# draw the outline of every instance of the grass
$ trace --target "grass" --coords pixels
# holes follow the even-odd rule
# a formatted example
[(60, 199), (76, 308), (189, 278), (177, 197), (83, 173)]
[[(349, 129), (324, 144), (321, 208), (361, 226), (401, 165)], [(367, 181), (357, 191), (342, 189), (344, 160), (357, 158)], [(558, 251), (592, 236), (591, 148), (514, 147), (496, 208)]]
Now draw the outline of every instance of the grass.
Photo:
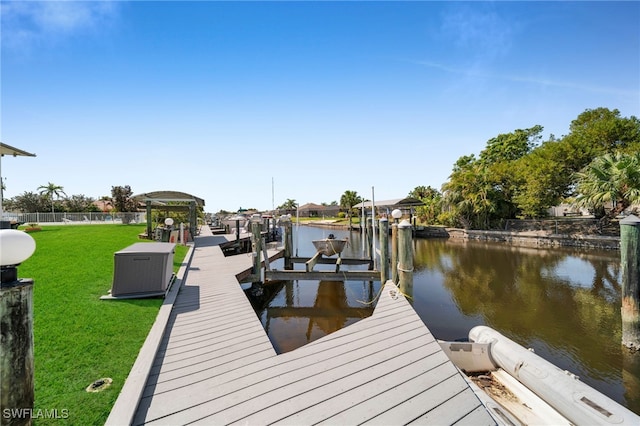
[[(314, 222), (321, 221), (327, 221), (329, 220), (334, 221), (334, 224), (341, 225), (348, 225), (349, 221), (348, 218), (332, 217), (328, 216), (326, 217), (302, 217), (298, 218), (301, 224)], [(360, 223), (360, 217), (352, 217), (352, 226)], [(296, 219), (295, 217), (292, 217), (292, 221), (295, 223)]]
[[(144, 225), (44, 226), (41, 231), (30, 233), (36, 242), (36, 253), (19, 267), (19, 277), (34, 279), (34, 322), (35, 410), (64, 412), (64, 419), (36, 419), (36, 424), (74, 424), (83, 425), (104, 424), (144, 341), (156, 317), (162, 302), (161, 298), (110, 301), (100, 300), (100, 296), (107, 294), (112, 285), (114, 253), (138, 241), (137, 234), (144, 231)], [(113, 378), (113, 384), (104, 391), (96, 393), (85, 392), (88, 385), (101, 378)], [(177, 245), (174, 260), (174, 272), (178, 269), (187, 252), (187, 247)]]

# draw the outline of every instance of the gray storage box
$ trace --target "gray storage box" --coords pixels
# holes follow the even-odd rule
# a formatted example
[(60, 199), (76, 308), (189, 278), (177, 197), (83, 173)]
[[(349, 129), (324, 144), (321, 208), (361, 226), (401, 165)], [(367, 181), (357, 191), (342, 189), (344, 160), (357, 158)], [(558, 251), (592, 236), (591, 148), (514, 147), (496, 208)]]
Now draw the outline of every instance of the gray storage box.
[(165, 294), (173, 274), (173, 261), (175, 250), (175, 243), (150, 242), (148, 243), (136, 243), (114, 254), (114, 277), (111, 292), (111, 297), (142, 297)]

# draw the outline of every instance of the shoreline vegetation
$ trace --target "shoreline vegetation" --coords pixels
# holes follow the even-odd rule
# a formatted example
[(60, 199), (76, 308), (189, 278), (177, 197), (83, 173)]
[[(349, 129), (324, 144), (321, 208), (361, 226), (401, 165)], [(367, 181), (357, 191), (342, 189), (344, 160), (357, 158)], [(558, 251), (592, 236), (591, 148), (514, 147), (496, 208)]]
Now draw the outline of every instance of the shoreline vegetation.
[[(535, 221), (535, 226), (522, 226), (512, 230), (472, 230), (439, 226), (418, 225), (414, 226), (414, 238), (443, 238), (467, 241), (478, 241), (502, 243), (506, 243), (519, 246), (547, 248), (562, 247), (574, 247), (592, 249), (620, 250), (619, 226), (617, 236), (615, 226), (610, 228), (603, 233), (595, 232), (588, 227), (578, 226), (580, 219), (547, 219), (548, 226), (541, 226), (542, 221)], [(300, 225), (313, 226), (348, 230), (349, 224), (347, 219), (335, 218), (300, 218)], [(352, 225), (352, 230), (360, 231), (360, 222), (353, 220)], [(528, 223), (533, 221), (522, 221)]]

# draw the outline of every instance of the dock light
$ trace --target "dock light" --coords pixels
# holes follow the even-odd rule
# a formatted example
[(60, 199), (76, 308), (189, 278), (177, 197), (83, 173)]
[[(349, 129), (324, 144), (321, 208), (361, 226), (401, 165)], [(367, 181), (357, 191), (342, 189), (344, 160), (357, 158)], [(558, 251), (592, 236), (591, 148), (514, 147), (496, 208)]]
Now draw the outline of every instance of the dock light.
[(34, 395), (33, 322), (33, 279), (18, 279), (17, 266), (26, 260), (34, 253), (36, 246), (34, 239), (25, 232), (11, 229), (0, 229), (0, 327), (2, 334), (0, 341), (0, 366), (11, 366), (11, 368), (0, 368), (0, 411), (3, 415), (2, 424), (28, 424), (23, 414), (33, 409)]
[(10, 229), (2, 229), (0, 232), (0, 258), (1, 276), (0, 280), (3, 287), (7, 284), (16, 282), (18, 280), (17, 275), (17, 266), (29, 258), (34, 252), (36, 247), (35, 240), (28, 234), (22, 231)]
[(396, 220), (396, 223), (402, 216), (403, 215), (401, 210), (399, 209), (394, 209), (391, 213), (392, 217)]

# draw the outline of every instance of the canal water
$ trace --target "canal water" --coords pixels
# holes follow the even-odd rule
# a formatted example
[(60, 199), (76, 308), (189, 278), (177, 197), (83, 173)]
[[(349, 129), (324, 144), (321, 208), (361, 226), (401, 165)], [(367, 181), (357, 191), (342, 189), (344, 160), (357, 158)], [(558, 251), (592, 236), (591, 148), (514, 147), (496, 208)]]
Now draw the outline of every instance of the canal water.
[[(616, 251), (524, 248), (498, 243), (465, 242), (440, 239), (415, 239), (414, 244), (414, 285), (411, 303), (425, 324), (437, 339), (452, 340), (467, 338), (469, 330), (476, 325), (488, 325), (561, 368), (579, 376), (581, 380), (640, 415), (640, 353), (630, 354), (621, 344), (620, 292), (621, 288), (620, 252)], [(259, 297), (252, 297), (252, 303), (278, 353), (287, 352), (371, 315), (381, 282), (364, 282), (304, 281), (300, 280), (264, 286)], [(311, 241), (332, 233), (338, 238), (349, 237), (350, 243), (343, 253), (343, 257), (366, 257), (360, 233), (304, 226), (294, 227), (294, 250), (298, 256), (311, 256), (316, 252)], [(280, 260), (271, 266), (283, 270), (283, 264)], [(367, 266), (357, 266), (349, 269), (363, 269)], [(331, 266), (317, 265), (317, 270)], [(303, 265), (296, 265), (296, 269), (303, 269)]]

